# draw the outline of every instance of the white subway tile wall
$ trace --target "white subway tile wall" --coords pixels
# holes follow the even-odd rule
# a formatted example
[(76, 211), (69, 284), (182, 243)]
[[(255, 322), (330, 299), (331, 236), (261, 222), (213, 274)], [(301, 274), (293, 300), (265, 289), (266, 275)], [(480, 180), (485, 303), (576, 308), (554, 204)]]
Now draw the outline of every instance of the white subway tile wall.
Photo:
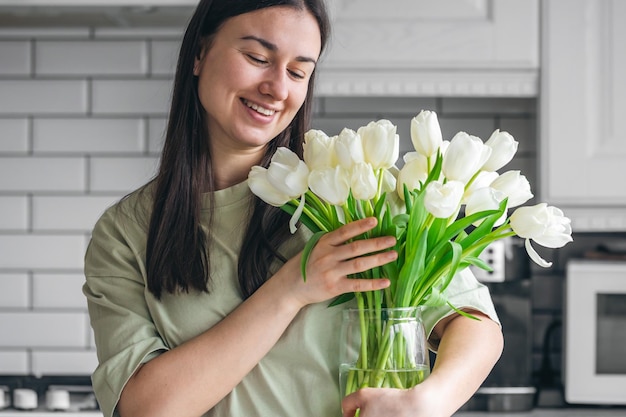
[[(94, 223), (104, 210), (122, 196), (150, 179), (156, 171), (165, 130), (174, 70), (182, 31), (167, 29), (18, 29), (0, 28), (0, 374), (88, 375), (97, 364), (93, 337), (81, 288), (84, 252)], [(335, 135), (344, 127), (356, 128), (372, 120), (386, 118), (397, 124), (402, 141), (401, 152), (410, 151), (410, 119), (422, 109), (437, 110), (446, 139), (461, 129), (485, 138), (496, 128), (508, 130), (520, 141), (520, 152), (514, 163), (533, 179), (536, 174), (536, 102), (532, 99), (380, 98), (319, 98), (315, 104), (314, 127)]]

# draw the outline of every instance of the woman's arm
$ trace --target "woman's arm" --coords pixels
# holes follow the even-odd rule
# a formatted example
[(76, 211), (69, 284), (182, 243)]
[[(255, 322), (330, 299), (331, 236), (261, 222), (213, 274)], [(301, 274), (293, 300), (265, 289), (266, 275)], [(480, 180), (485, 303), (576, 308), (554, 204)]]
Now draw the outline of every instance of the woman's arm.
[(156, 357), (145, 364), (129, 379), (122, 392), (117, 408), (123, 417), (196, 416), (203, 414), (228, 394), (274, 345), (301, 308), (309, 304), (324, 301), (346, 292), (381, 289), (389, 285), (387, 280), (367, 280), (347, 279), (347, 275), (380, 266), (395, 259), (397, 255), (392, 251), (367, 255), (392, 247), (396, 239), (386, 237), (347, 243), (351, 239), (374, 227), (376, 219), (366, 219), (345, 226), (322, 237), (309, 258), (306, 283), (302, 278), (300, 271), (300, 254), (289, 261), (250, 297), (219, 323), (193, 339)]
[(470, 311), (473, 315), (479, 317), (480, 321), (471, 319), (455, 314), (440, 321), (435, 328), (434, 332), (441, 337), (436, 361), (432, 373), (424, 382), (409, 390), (385, 389), (363, 389), (345, 398), (342, 404), (345, 417), (353, 417), (356, 409), (360, 408), (360, 417), (450, 417), (472, 396), (484, 381), (502, 353), (503, 345), (503, 336), (499, 325), (480, 312)]

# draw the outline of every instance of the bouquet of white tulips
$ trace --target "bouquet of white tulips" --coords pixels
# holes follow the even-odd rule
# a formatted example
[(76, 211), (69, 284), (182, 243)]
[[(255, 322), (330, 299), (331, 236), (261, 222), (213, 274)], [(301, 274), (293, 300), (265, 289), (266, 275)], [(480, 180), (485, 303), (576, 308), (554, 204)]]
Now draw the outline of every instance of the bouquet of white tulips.
[(557, 248), (572, 240), (570, 222), (558, 208), (542, 204), (518, 208), (533, 197), (529, 182), (518, 170), (498, 173), (515, 155), (518, 144), (509, 133), (496, 130), (486, 142), (465, 132), (459, 132), (449, 141), (443, 140), (436, 112), (423, 111), (411, 120), (411, 137), (415, 150), (404, 155), (404, 165), (399, 171), (395, 166), (399, 156), (399, 139), (394, 125), (387, 120), (380, 120), (354, 130), (344, 129), (339, 135), (331, 137), (316, 129), (306, 133), (302, 160), (288, 148), (279, 148), (267, 168), (258, 166), (252, 168), (248, 180), (251, 191), (269, 204), (280, 207), (292, 215), (290, 226), (293, 233), (299, 220), (314, 233), (304, 251), (302, 272), (305, 277), (308, 256), (321, 235), (351, 221), (371, 216), (378, 217), (378, 226), (363, 238), (385, 235), (396, 236), (397, 260), (376, 270), (363, 273), (360, 277), (388, 277), (392, 283), (387, 289), (370, 293), (347, 294), (334, 301), (335, 305), (355, 296), (359, 309), (373, 309), (448, 304), (455, 309), (446, 299), (445, 290), (457, 272), (472, 265), (487, 270), (491, 269), (479, 256), (488, 245), (497, 240), (516, 235), (526, 240), (526, 249), (531, 259), (543, 267), (552, 265), (540, 257), (531, 244), (531, 240), (544, 247)]

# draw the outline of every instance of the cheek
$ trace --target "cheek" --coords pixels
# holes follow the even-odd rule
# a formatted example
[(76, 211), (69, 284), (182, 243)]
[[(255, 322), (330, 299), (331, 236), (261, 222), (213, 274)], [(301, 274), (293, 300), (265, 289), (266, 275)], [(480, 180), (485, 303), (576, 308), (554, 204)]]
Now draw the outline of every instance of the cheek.
[(291, 105), (294, 116), (303, 104), (306, 98), (308, 87), (298, 88), (292, 91), (290, 95)]

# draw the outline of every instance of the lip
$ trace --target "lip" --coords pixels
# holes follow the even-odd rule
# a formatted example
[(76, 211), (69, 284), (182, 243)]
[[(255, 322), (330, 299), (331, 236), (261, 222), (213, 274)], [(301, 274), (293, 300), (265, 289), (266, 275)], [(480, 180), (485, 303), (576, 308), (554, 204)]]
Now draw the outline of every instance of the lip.
[[(279, 110), (271, 106), (256, 102), (245, 98), (241, 98), (240, 101), (245, 106), (249, 113), (256, 117), (259, 117), (265, 120), (272, 119), (279, 111)], [(254, 106), (265, 110), (271, 112), (271, 114), (267, 114), (257, 111), (259, 110), (252, 107)]]

